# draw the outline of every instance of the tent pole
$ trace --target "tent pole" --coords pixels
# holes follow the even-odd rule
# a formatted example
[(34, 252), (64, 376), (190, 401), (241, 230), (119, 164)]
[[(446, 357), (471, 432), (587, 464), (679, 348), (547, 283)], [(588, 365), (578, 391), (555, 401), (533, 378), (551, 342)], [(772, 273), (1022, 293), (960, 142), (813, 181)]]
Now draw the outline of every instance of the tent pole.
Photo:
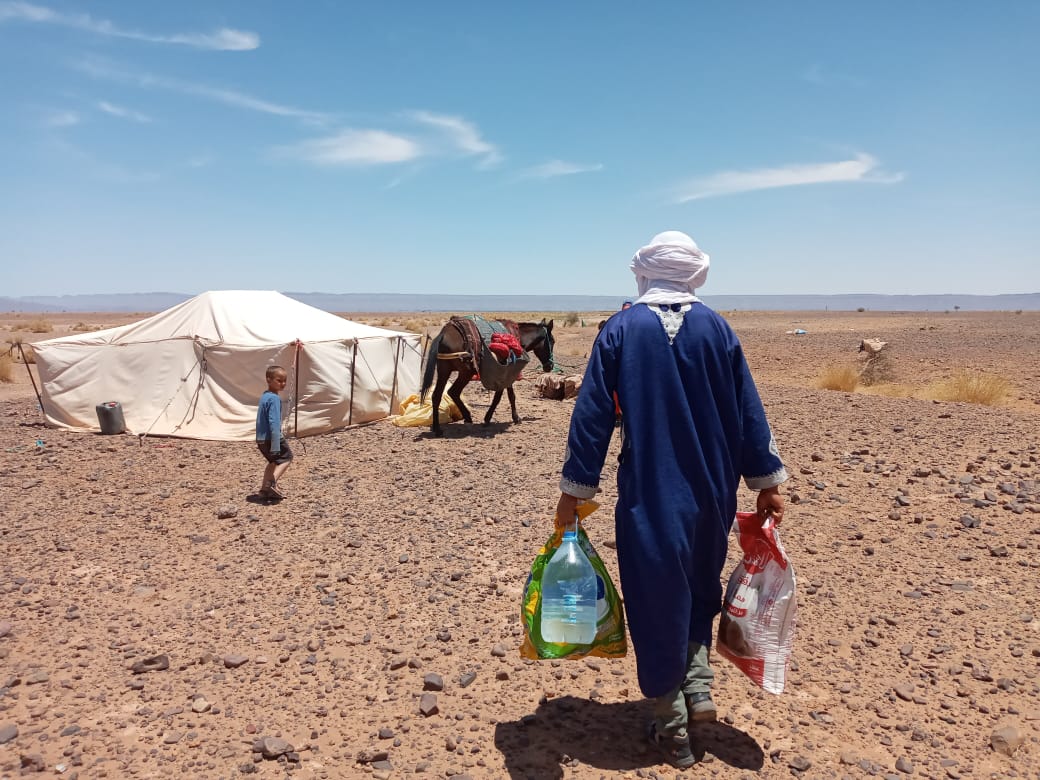
[(23, 362), (24, 363), (38, 401), (41, 412), (43, 412), (43, 407), (41, 394), (37, 386), (24, 351), (21, 343), (18, 341), (17, 346)]
[(352, 424), (353, 405), (354, 407), (353, 399), (355, 383), (355, 376), (356, 360), (358, 345), (356, 337), (353, 344), (353, 350), (351, 364), (351, 392), (349, 404), (348, 419), (348, 427)]
[(397, 337), (397, 344), (395, 348), (395, 357), (393, 383), (389, 401), (390, 405), (388, 412), (389, 416), (393, 414), (394, 399), (396, 395), (398, 378), (398, 366), (400, 353), (403, 342), (403, 337)]
[(296, 350), (294, 358), (294, 438), (298, 439), (298, 418), (299, 396), (299, 366), (300, 348), (301, 344), (298, 338), (295, 345)]

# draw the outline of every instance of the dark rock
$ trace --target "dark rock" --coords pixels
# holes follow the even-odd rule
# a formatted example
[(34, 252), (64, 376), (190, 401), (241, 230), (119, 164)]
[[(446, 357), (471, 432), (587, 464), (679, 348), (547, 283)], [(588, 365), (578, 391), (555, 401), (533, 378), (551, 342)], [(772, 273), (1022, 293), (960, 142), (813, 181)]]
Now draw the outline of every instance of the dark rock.
[(20, 761), (21, 769), (23, 774), (31, 772), (44, 772), (46, 768), (46, 762), (41, 754), (20, 755)]
[(423, 682), (423, 690), (430, 691), (443, 691), (443, 679), (439, 674), (431, 673), (426, 675), (425, 676)]
[(1013, 725), (1005, 725), (995, 729), (991, 735), (990, 742), (994, 751), (1006, 756), (1011, 757), (1023, 743), (1023, 737), (1019, 730)]
[(420, 712), (423, 716), (428, 717), (438, 713), (439, 709), (437, 703), (437, 698), (435, 694), (431, 693), (426, 693), (421, 696), (419, 706)]
[(903, 684), (897, 686), (893, 689), (896, 695), (901, 699), (905, 701), (912, 701), (914, 694), (914, 685), (909, 683)]
[(138, 661), (132, 665), (131, 670), (134, 674), (141, 674), (154, 671), (160, 671), (168, 669), (170, 664), (168, 656), (165, 653)]
[(812, 765), (811, 760), (799, 755), (791, 758), (788, 762), (788, 766), (792, 769), (801, 772), (808, 770)]
[(265, 759), (275, 759), (294, 750), (293, 746), (284, 739), (276, 737), (265, 737), (259, 740), (261, 750), (259, 750)]

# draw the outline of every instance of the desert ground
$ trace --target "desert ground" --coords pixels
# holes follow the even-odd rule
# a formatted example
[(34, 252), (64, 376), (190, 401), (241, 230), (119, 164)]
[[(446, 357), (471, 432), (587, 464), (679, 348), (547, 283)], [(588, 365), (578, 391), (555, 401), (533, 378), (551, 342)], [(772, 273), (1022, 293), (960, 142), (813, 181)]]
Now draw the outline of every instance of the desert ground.
[[(531, 370), (516, 387), (522, 425), (512, 425), (503, 406), (490, 426), (450, 424), (443, 439), (385, 421), (293, 443), (298, 456), (282, 483), (290, 497), (277, 505), (256, 502), (262, 460), (249, 444), (70, 433), (45, 427), (24, 365), (14, 363), (11, 382), (0, 385), (0, 653), (0, 778), (40, 773), (71, 778), (274, 778), (481, 778), (828, 777), (1038, 778), (1040, 766), (1040, 313), (725, 312), (744, 345), (790, 477), (782, 538), (797, 573), (799, 622), (787, 691), (764, 694), (724, 660), (714, 659), (720, 721), (693, 730), (699, 764), (680, 774), (643, 742), (650, 709), (637, 688), (634, 659), (539, 662), (521, 659), (520, 598), (531, 560), (548, 536), (572, 402), (538, 398)], [(0, 315), (0, 340), (36, 340), (140, 319), (126, 314)], [(889, 342), (887, 381), (851, 392), (817, 389), (818, 376), (832, 366), (858, 365), (857, 347), (865, 337)], [(581, 373), (602, 312), (556, 316), (557, 357), (567, 373)], [(601, 506), (587, 521), (589, 536), (617, 580), (612, 537), (616, 438), (603, 473)], [(995, 405), (942, 400), (941, 383), (967, 370), (1006, 380), (1007, 398)], [(436, 332), (438, 315), (346, 315), (380, 326)], [(479, 421), (491, 397), (472, 384), (464, 396)], [(752, 509), (755, 496), (742, 488), (740, 505)], [(725, 577), (738, 558), (734, 539)]]

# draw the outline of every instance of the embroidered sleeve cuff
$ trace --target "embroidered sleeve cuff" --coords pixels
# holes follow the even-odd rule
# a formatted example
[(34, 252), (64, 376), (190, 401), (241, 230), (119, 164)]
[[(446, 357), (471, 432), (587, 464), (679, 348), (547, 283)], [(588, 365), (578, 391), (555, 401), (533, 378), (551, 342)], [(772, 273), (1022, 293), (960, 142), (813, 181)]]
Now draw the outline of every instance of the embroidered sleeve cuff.
[(587, 485), (571, 481), (565, 477), (561, 477), (560, 484), (560, 488), (563, 493), (574, 496), (578, 498), (587, 499), (593, 498), (596, 494), (597, 486), (593, 485)]
[(759, 491), (776, 486), (786, 481), (790, 477), (782, 465), (779, 469), (769, 474), (755, 477), (744, 477), (745, 483), (749, 490)]

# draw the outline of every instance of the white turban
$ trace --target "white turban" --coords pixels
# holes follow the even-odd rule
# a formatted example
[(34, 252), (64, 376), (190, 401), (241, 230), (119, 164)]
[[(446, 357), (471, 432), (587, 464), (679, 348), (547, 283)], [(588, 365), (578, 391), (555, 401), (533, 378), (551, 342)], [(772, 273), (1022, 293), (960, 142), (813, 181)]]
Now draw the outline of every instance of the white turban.
[(709, 255), (699, 249), (691, 237), (679, 231), (666, 231), (653, 237), (649, 244), (636, 251), (630, 266), (637, 279), (639, 297), (636, 303), (657, 304), (683, 304), (697, 301), (694, 291), (705, 283), (709, 265)]

